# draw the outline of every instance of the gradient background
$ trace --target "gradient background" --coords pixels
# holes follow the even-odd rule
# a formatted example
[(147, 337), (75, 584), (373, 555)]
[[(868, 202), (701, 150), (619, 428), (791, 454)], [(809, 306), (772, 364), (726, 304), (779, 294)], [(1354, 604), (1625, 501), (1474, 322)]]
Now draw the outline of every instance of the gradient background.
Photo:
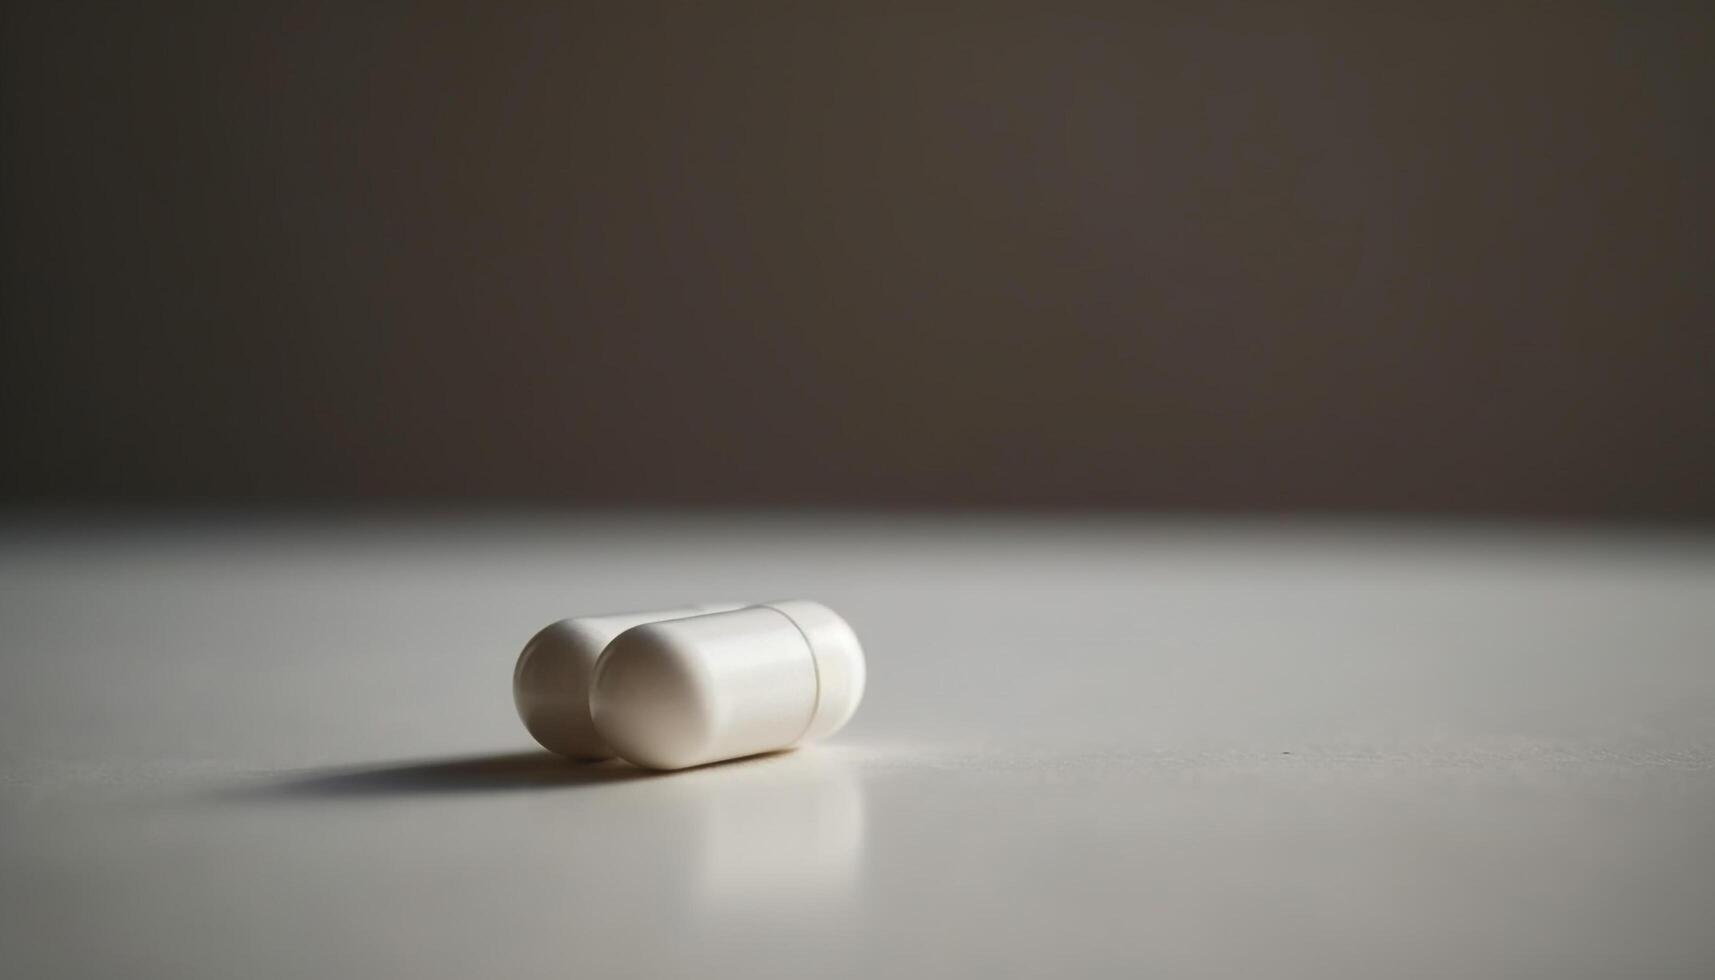
[(1148, 508), (1193, 511), (1446, 513), (1706, 520), (1715, 515), (1714, 331), (1715, 7), (1705, 3), (1173, 4), (519, 4), (6, 4), (0, 68), (3, 498), (20, 505), (241, 507), (424, 502)]
[[(0, 978), (172, 980), (695, 978), (1269, 977), (1274, 980), (1715, 978), (1715, 66), (1715, 3), (841, 3), (0, 3)], [(562, 616), (790, 596), (826, 601), (864, 638), (870, 683), (853, 725), (818, 746), (653, 778), (623, 763), (571, 764), (536, 749), (515, 715), (510, 677), (529, 636)], [(750, 691), (768, 678), (724, 664)]]

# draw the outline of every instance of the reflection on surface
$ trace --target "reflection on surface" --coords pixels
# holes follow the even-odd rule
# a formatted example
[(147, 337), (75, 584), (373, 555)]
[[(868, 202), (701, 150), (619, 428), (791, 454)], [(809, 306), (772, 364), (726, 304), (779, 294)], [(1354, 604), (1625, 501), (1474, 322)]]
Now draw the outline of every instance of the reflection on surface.
[(720, 772), (711, 770), (696, 788), (703, 791), (697, 802), (699, 843), (693, 887), (701, 907), (716, 914), (817, 917), (844, 906), (859, 882), (865, 833), (865, 816), (861, 786), (847, 765), (830, 752), (811, 750), (761, 759)]
[[(427, 813), (462, 814), (473, 836), (459, 838), (449, 853), (463, 853), (466, 841), (506, 826), (521, 804), (548, 836), (525, 839), (560, 841), (552, 856), (528, 847), (499, 859), (522, 876), (541, 871), (544, 881), (558, 881), (557, 898), (542, 905), (590, 922), (628, 902), (625, 896), (650, 893), (664, 899), (653, 912), (683, 917), (680, 925), (717, 934), (727, 945), (772, 941), (771, 925), (795, 925), (822, 934), (846, 924), (862, 883), (867, 812), (858, 764), (865, 757), (845, 746), (817, 746), (675, 772), (653, 772), (619, 762), (575, 763), (538, 751), (303, 770), (223, 789), (216, 796), (230, 802), (287, 804), (300, 820), (307, 804), (338, 803), (336, 810), (357, 821), (376, 807), (388, 807), (392, 839), (397, 840), (401, 806), (419, 823)], [(631, 884), (614, 892), (620, 879)]]

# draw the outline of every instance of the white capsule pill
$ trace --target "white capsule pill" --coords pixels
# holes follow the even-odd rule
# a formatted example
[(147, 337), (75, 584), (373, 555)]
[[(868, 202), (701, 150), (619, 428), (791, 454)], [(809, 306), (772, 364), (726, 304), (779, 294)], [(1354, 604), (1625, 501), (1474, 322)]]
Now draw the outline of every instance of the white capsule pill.
[(614, 755), (597, 734), (591, 720), (589, 706), (590, 681), (599, 656), (608, 643), (621, 632), (640, 624), (741, 608), (732, 604), (712, 604), (660, 610), (563, 619), (540, 630), (526, 645), (518, 658), (513, 677), (514, 700), (519, 716), (532, 736), (548, 750), (576, 759), (606, 759)]
[(851, 718), (863, 696), (866, 672), (862, 648), (849, 625), (829, 608), (814, 602), (795, 600), (634, 626), (611, 640), (597, 664), (590, 691), (590, 712), (598, 735), (621, 758), (647, 768), (676, 769), (782, 749), (832, 734)]

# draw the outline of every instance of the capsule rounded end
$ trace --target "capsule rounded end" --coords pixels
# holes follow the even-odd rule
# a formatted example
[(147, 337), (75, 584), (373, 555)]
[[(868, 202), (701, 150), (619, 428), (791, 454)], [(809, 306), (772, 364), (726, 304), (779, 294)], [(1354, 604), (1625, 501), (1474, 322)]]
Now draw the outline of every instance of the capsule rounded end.
[(709, 748), (720, 728), (715, 692), (697, 651), (656, 623), (629, 628), (609, 643), (596, 666), (589, 696), (589, 706), (595, 730), (616, 755), (641, 767), (667, 770), (684, 768), (710, 761)]
[(532, 637), (520, 654), (513, 676), (513, 693), (516, 709), (527, 730), (544, 748), (569, 758), (591, 760), (612, 758), (613, 753), (594, 728), (589, 707), (590, 682), (607, 637), (604, 633), (570, 618), (546, 626)]
[(854, 631), (845, 619), (826, 606), (809, 600), (787, 600), (765, 604), (793, 621), (809, 643), (817, 674), (817, 702), (813, 717), (800, 742), (811, 741), (829, 736), (840, 730), (853, 716), (862, 700), (866, 686), (867, 670), (863, 649)]

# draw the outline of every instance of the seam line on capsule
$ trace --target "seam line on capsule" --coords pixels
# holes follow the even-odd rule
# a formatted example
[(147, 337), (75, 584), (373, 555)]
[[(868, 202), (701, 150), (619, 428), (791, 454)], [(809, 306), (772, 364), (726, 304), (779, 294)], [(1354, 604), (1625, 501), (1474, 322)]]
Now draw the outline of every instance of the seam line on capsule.
[(822, 686), (819, 663), (814, 643), (802, 627), (793, 617), (772, 605), (762, 604), (760, 608), (766, 608), (777, 613), (788, 621), (804, 640), (810, 657), (815, 683), (815, 692), (809, 717), (800, 733), (792, 741), (791, 745), (796, 745), (804, 739), (813, 727), (821, 712)]

